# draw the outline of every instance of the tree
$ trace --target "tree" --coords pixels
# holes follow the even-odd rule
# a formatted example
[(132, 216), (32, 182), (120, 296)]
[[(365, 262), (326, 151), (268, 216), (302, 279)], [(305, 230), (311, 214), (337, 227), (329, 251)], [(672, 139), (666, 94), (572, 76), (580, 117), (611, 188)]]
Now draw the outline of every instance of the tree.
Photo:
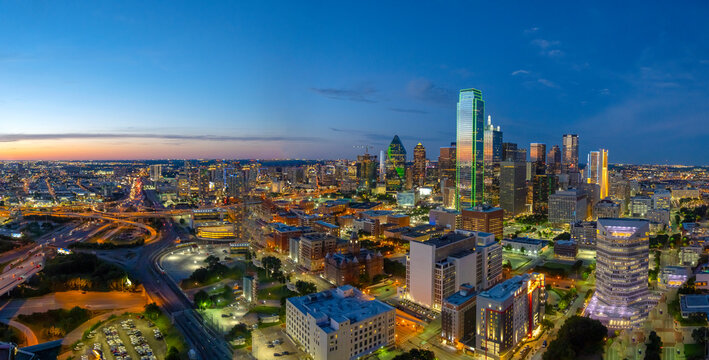
[(166, 355), (165, 360), (181, 360), (179, 354), (179, 350), (173, 346), (170, 346), (170, 347)]
[(415, 348), (408, 351), (398, 355), (392, 359), (394, 360), (435, 360), (435, 355), (432, 351)]
[(386, 258), (384, 258), (384, 273), (403, 278), (406, 276), (406, 266), (400, 262)]
[(566, 320), (560, 329), (556, 338), (549, 345), (547, 350), (543, 356), (543, 360), (574, 360), (582, 356), (600, 354), (603, 350), (604, 340), (608, 331), (606, 327), (597, 320), (578, 316), (572, 316)]
[(662, 347), (662, 342), (661, 338), (657, 335), (655, 331), (652, 331), (650, 334), (648, 339), (649, 341), (646, 346), (645, 360), (660, 360), (661, 349)]
[(506, 244), (504, 248), (506, 251), (510, 251), (512, 250), (512, 246), (509, 244), (507, 246)]
[(526, 249), (523, 245), (521, 248), (520, 246), (520, 251), (522, 254), (526, 253)]
[(315, 293), (317, 290), (316, 285), (312, 283), (301, 280), (296, 281), (296, 288), (298, 292), (302, 295), (306, 295), (308, 294)]
[(267, 256), (262, 258), (262, 263), (264, 267), (269, 273), (271, 275), (272, 275), (277, 272), (280, 271), (282, 264), (280, 259), (274, 256)]
[(194, 304), (201, 309), (204, 309), (210, 307), (212, 302), (211, 303), (211, 299), (209, 296), (204, 290), (201, 290), (195, 294), (194, 297)]
[(540, 323), (543, 330), (546, 330), (551, 329), (554, 327), (554, 323), (551, 320), (544, 318)]
[(213, 267), (220, 262), (219, 258), (213, 255), (210, 255), (203, 261), (208, 264), (209, 267)]
[(700, 327), (702, 328), (697, 328), (693, 330), (691, 335), (696, 344), (703, 346), (701, 347), (705, 347), (707, 340), (709, 337), (709, 329), (706, 327)]
[(157, 303), (150, 303), (145, 305), (144, 310), (145, 313), (147, 317), (153, 320), (157, 319), (160, 316), (161, 312), (160, 308), (155, 304)]

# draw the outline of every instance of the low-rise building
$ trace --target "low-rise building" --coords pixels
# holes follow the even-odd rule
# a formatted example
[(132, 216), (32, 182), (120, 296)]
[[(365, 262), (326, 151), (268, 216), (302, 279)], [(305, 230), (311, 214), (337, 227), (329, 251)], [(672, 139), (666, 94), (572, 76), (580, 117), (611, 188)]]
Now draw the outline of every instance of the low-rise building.
[(499, 241), (503, 236), (503, 226), (504, 210), (501, 208), (486, 206), (478, 206), (471, 208), (462, 210), (461, 217), (461, 227), (463, 230), (476, 231), (480, 231), (494, 234)]
[(709, 314), (709, 295), (705, 294), (679, 294), (680, 302), (681, 317), (685, 318), (689, 318), (690, 316), (698, 314), (705, 317)]
[(286, 333), (309, 355), (315, 360), (329, 360), (354, 359), (369, 354), (382, 347), (394, 344), (395, 320), (395, 309), (384, 302), (371, 298), (352, 286), (346, 285), (337, 288), (313, 294), (297, 297), (288, 298), (286, 302)]
[(678, 288), (686, 283), (692, 272), (690, 268), (681, 266), (668, 266), (661, 268), (658, 274), (658, 283), (661, 287), (668, 288)]
[(572, 240), (559, 240), (554, 242), (554, 254), (556, 258), (567, 260), (575, 260), (578, 253), (578, 247), (576, 242)]
[(433, 209), (429, 211), (429, 224), (442, 227), (452, 230), (460, 229), (462, 221), (461, 213), (455, 210), (442, 208), (437, 209)]
[(704, 251), (703, 246), (697, 245), (693, 245), (691, 246), (681, 247), (679, 253), (679, 264), (683, 266), (687, 266), (694, 267), (698, 265), (699, 258)]
[(337, 286), (372, 281), (375, 277), (384, 273), (383, 266), (383, 260), (384, 258), (380, 252), (375, 252), (365, 249), (360, 249), (360, 244), (354, 232), (350, 240), (347, 253), (341, 253), (327, 254), (325, 258), (325, 269), (324, 274), (326, 279)]
[(504, 239), (500, 242), (504, 249), (517, 252), (524, 253), (530, 255), (537, 255), (544, 251), (548, 245), (548, 241), (537, 239), (533, 239), (525, 237), (519, 237), (521, 238), (508, 239)]
[(571, 239), (577, 242), (578, 247), (582, 249), (595, 249), (596, 245), (597, 231), (597, 223), (594, 221), (580, 221), (572, 224), (570, 229)]

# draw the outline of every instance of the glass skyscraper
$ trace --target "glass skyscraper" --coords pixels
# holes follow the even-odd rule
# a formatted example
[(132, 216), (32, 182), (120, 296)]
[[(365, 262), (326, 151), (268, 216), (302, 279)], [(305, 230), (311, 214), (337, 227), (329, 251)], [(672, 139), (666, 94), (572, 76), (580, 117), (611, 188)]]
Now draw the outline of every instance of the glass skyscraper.
[(397, 134), (395, 135), (387, 150), (386, 161), (386, 191), (390, 193), (401, 191), (405, 180), (406, 151)]
[(484, 157), (484, 109), (485, 103), (482, 97), (482, 91), (475, 89), (464, 89), (460, 91), (457, 107), (457, 115), (456, 194), (456, 209), (463, 209), (483, 204), (483, 183), (484, 171), (483, 167)]

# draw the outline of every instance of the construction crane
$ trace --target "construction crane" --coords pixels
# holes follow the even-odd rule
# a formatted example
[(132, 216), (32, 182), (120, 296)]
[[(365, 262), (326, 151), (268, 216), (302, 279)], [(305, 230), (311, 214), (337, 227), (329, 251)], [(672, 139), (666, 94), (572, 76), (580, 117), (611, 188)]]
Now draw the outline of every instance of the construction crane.
[(366, 145), (357, 145), (353, 146), (353, 148), (364, 149), (365, 149), (365, 154), (368, 154), (368, 149), (373, 147), (375, 146), (368, 145), (364, 144)]

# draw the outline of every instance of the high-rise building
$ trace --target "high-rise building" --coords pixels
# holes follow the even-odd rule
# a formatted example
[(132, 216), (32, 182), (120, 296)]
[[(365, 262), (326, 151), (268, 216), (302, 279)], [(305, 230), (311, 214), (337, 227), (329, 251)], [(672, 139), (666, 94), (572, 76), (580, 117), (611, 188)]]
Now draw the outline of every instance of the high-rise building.
[(387, 150), (386, 165), (386, 192), (393, 193), (403, 190), (406, 178), (405, 168), (406, 160), (406, 151), (397, 134), (395, 135)]
[(456, 175), (456, 144), (452, 142), (450, 147), (440, 147), (440, 154), (438, 159), (439, 179), (446, 178), (453, 180)]
[(578, 146), (579, 144), (578, 135), (574, 134), (564, 134), (563, 138), (562, 147), (562, 169), (565, 173), (578, 172), (579, 157), (578, 152)]
[(609, 199), (603, 199), (596, 204), (594, 210), (594, 214), (596, 218), (619, 218), (621, 214), (621, 210), (619, 204)]
[(649, 241), (648, 235), (649, 229), (649, 221), (634, 219), (599, 219), (597, 223), (598, 233), (596, 244), (597, 253), (596, 284), (596, 290), (586, 309), (586, 314), (593, 318), (598, 320), (611, 329), (618, 329), (638, 327), (646, 317), (652, 305), (652, 301), (648, 287)]
[(464, 89), (460, 91), (457, 107), (457, 130), (456, 153), (456, 209), (462, 209), (482, 204), (483, 200), (484, 172), (483, 166), (484, 150), (484, 111), (485, 103), (482, 97), (482, 91), (475, 89)]
[(520, 149), (516, 143), (506, 142), (502, 144), (502, 161), (513, 161), (526, 162), (526, 149)]
[(153, 181), (157, 181), (161, 180), (162, 176), (162, 165), (160, 164), (155, 164), (150, 166), (150, 179)]
[(639, 195), (641, 196), (635, 196), (630, 199), (629, 210), (631, 217), (640, 218), (645, 218), (650, 210), (653, 208), (652, 198), (645, 196)]
[(542, 166), (546, 166), (546, 144), (540, 143), (530, 143), (530, 161), (537, 164)]
[(526, 174), (526, 163), (517, 161), (503, 161), (500, 166), (500, 207), (510, 216), (515, 216), (521, 213), (525, 210), (526, 198), (527, 191), (525, 178)]
[(652, 198), (653, 209), (657, 209), (670, 210), (671, 206), (671, 195), (670, 191), (662, 189), (658, 189), (653, 193)]
[(502, 155), (502, 145), (503, 133), (500, 129), (500, 126), (494, 127), (491, 122), (491, 117), (489, 114), (488, 117), (487, 124), (484, 131), (484, 163), (487, 164), (498, 163), (503, 160)]
[(561, 171), (561, 152), (558, 145), (553, 145), (551, 149), (547, 155), (547, 172), (550, 174), (559, 174)]
[(243, 295), (245, 299), (248, 303), (255, 303), (259, 300), (257, 299), (258, 287), (258, 278), (256, 275), (252, 276), (251, 275), (243, 276), (242, 281)]
[(413, 183), (417, 186), (423, 186), (425, 181), (426, 175), (426, 150), (424, 146), (419, 142), (414, 149), (414, 153), (413, 176)]
[(579, 221), (571, 224), (570, 229), (571, 239), (573, 240), (578, 244), (579, 248), (590, 249), (595, 249), (597, 236), (597, 222), (593, 221)]
[(544, 315), (545, 309), (544, 304), (546, 296), (545, 289), (545, 279), (543, 274), (528, 273), (511, 278), (486, 291), (478, 293), (476, 301), (476, 353), (486, 359), (493, 359), (497, 360), (509, 358), (510, 351), (523, 340), (531, 337), (533, 332), (539, 325)]
[(340, 287), (309, 295), (288, 298), (286, 302), (286, 331), (289, 336), (301, 345), (313, 360), (327, 360), (356, 359), (373, 352), (382, 347), (393, 345), (395, 336), (395, 309), (388, 304), (372, 298), (350, 285), (345, 285)]
[(495, 241), (494, 235), (489, 233), (456, 230), (426, 241), (410, 241), (410, 253), (407, 257), (407, 297), (412, 301), (429, 308), (440, 310), (444, 299), (453, 294), (463, 283), (468, 283), (476, 290), (486, 289), (499, 282), (502, 278), (502, 249), (500, 243)]
[(365, 153), (365, 154), (357, 156), (356, 169), (356, 176), (360, 185), (369, 188), (375, 187), (376, 183), (377, 160), (376, 156)]
[(549, 197), (549, 208), (548, 219), (550, 223), (559, 225), (564, 224), (570, 224), (579, 221), (586, 220), (587, 216), (587, 195), (583, 190), (572, 189), (568, 190), (558, 191)]
[(600, 199), (604, 199), (609, 196), (610, 189), (608, 167), (608, 151), (604, 149), (600, 149), (599, 151), (591, 151), (588, 156), (588, 161), (586, 170), (587, 183), (598, 184), (600, 188)]
[(484, 205), (462, 210), (461, 217), (461, 229), (471, 231), (479, 231), (493, 234), (497, 240), (502, 240), (503, 236), (503, 223), (504, 213), (503, 209)]
[(532, 179), (532, 211), (537, 214), (546, 214), (548, 211), (548, 198), (558, 190), (558, 181), (555, 175), (546, 175), (535, 175)]

